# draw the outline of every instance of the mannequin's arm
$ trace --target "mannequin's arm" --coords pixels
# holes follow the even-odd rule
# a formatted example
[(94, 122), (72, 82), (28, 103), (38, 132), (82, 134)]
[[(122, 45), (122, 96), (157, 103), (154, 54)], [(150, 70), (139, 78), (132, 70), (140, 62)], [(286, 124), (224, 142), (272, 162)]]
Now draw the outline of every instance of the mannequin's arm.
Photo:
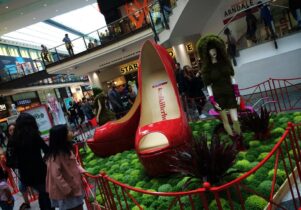
[(212, 88), (210, 84), (208, 87), (207, 85), (207, 90), (209, 95), (209, 99), (211, 103), (217, 110), (221, 111), (222, 110), (218, 103), (216, 102), (214, 98)]
[(234, 76), (231, 76), (231, 81), (233, 88), (233, 89), (237, 102), (238, 106), (240, 103), (240, 94), (238, 86), (235, 80)]
[(50, 112), (51, 112), (52, 114), (53, 110), (49, 104), (48, 102), (47, 105), (47, 106)]
[(98, 102), (98, 107), (96, 119), (97, 123), (100, 123), (98, 122), (99, 120), (98, 121), (102, 108), (100, 101), (98, 99), (97, 104)]

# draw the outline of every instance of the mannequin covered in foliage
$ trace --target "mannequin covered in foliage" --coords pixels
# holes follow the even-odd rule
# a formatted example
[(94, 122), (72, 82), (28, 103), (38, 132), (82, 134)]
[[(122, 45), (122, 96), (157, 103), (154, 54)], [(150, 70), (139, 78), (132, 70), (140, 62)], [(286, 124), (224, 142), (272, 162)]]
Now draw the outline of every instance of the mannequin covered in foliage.
[(113, 120), (114, 119), (114, 115), (109, 109), (108, 110), (106, 105), (107, 97), (102, 91), (101, 89), (97, 88), (93, 88), (94, 96), (95, 94), (94, 105), (96, 117), (97, 124), (101, 126), (102, 125), (109, 121)]
[[(209, 35), (200, 39), (197, 43), (197, 49), (200, 56), (203, 62), (203, 66), (202, 73), (203, 81), (208, 91), (209, 95), (209, 99), (216, 111), (218, 111), (222, 120), (224, 127), (225, 131), (232, 137), (237, 136), (241, 136), (240, 123), (239, 125), (237, 110), (238, 106), (240, 103), (240, 96), (238, 86), (234, 78), (234, 70), (231, 63), (226, 53), (226, 49), (224, 41), (220, 37), (213, 35)], [(229, 123), (226, 111), (229, 111), (231, 119), (233, 123), (233, 131)]]

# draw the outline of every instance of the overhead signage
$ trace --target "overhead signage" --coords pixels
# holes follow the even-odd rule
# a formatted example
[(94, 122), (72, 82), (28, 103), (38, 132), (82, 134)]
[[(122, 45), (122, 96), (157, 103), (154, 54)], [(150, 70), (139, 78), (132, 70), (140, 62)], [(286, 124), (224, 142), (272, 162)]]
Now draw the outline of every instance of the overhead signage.
[(22, 106), (31, 104), (32, 103), (31, 99), (26, 99), (22, 100), (16, 101), (16, 105), (18, 106)]
[(138, 62), (137, 60), (132, 62), (131, 62), (120, 66), (120, 71), (122, 75), (128, 74), (134, 72), (138, 71)]
[(166, 49), (169, 54), (172, 58), (175, 58), (175, 53), (173, 49), (174, 48), (170, 48)]
[(193, 45), (191, 42), (186, 44), (185, 45), (187, 53), (195, 52), (194, 51)]
[[(258, 0), (244, 0), (242, 1), (237, 1), (224, 10), (224, 21), (223, 19), (224, 24), (227, 24), (232, 18), (232, 21), (239, 19), (245, 16), (245, 12), (241, 12), (242, 11), (244, 11), (251, 7), (253, 8), (254, 12), (258, 10), (258, 8), (253, 6), (258, 5)], [(235, 15), (236, 15), (234, 18), (232, 17)], [(239, 13), (240, 11), (241, 13)]]

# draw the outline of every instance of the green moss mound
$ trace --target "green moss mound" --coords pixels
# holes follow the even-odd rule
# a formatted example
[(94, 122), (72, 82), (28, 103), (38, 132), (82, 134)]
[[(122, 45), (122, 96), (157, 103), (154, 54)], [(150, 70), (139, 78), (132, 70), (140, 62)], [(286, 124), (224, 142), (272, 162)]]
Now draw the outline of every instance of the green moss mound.
[(245, 204), (245, 209), (252, 210), (263, 210), (268, 203), (267, 201), (260, 197), (256, 195), (251, 195), (253, 196), (250, 196), (246, 199)]
[[(167, 177), (162, 177), (154, 178), (146, 175), (135, 151), (125, 151), (109, 157), (101, 158), (94, 155), (90, 149), (88, 147), (80, 149), (84, 166), (88, 172), (95, 175), (102, 171), (118, 181), (137, 188), (158, 192), (176, 192), (196, 189), (202, 187), (202, 183), (198, 179), (187, 186), (186, 183), (191, 177), (181, 177), (174, 175)], [(268, 155), (285, 131), (285, 127), (281, 127), (289, 120), (293, 122), (299, 122), (301, 116), (301, 112), (288, 114), (282, 113), (279, 115), (273, 115), (271, 122), (279, 126), (275, 126), (272, 132), (272, 137), (262, 142), (254, 138), (254, 133), (248, 132), (244, 133), (245, 142), (250, 146), (248, 150), (239, 152), (236, 158), (236, 163), (228, 171), (232, 173), (225, 177), (223, 182), (219, 183), (220, 185), (236, 178), (242, 175), (253, 168)], [(254, 173), (244, 180), (244, 184), (248, 186), (261, 194), (266, 195), (270, 194), (271, 183), (274, 173), (274, 157), (273, 157)], [(168, 209), (172, 198), (159, 196), (146, 195), (136, 192), (130, 191), (130, 194), (141, 204), (143, 208), (148, 210), (157, 209)], [(189, 124), (192, 129), (194, 138), (199, 138), (203, 134), (208, 135), (208, 139), (212, 135), (213, 127), (221, 122), (217, 120), (206, 120), (208, 121), (190, 122)], [(265, 200), (260, 197), (253, 195), (252, 196), (243, 194), (246, 209), (251, 210), (264, 209), (267, 203)], [(276, 190), (285, 181), (286, 177), (284, 169), (284, 164), (280, 162), (276, 177)], [(191, 209), (190, 200), (188, 196), (183, 196), (181, 200), (186, 210)], [(192, 198), (195, 204), (195, 209), (203, 209), (202, 203), (199, 197), (196, 196)], [(209, 209), (217, 209), (216, 203), (213, 197), (208, 196)], [(222, 207), (225, 209), (230, 209), (226, 196), (222, 195), (221, 200)], [(97, 191), (96, 200), (100, 203), (104, 203), (103, 197)], [(286, 155), (285, 160), (286, 166), (289, 167), (290, 162)], [(130, 202), (130, 209), (140, 209)], [(235, 209), (240, 209), (238, 202), (234, 200)], [(126, 208), (125, 202), (122, 202), (122, 207)], [(293, 158), (293, 149), (289, 153)], [(291, 160), (294, 167), (296, 161)], [(117, 192), (121, 193), (120, 188)], [(224, 139), (228, 138), (226, 134)]]

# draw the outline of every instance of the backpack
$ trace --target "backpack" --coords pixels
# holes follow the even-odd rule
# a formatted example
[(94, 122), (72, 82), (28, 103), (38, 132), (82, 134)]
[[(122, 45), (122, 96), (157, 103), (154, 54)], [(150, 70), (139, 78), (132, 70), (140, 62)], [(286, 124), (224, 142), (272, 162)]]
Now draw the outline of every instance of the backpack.
[(17, 155), (16, 150), (13, 143), (12, 144), (12, 140), (11, 139), (8, 143), (6, 153), (6, 166), (10, 168), (14, 168), (12, 169), (18, 168), (18, 159)]

